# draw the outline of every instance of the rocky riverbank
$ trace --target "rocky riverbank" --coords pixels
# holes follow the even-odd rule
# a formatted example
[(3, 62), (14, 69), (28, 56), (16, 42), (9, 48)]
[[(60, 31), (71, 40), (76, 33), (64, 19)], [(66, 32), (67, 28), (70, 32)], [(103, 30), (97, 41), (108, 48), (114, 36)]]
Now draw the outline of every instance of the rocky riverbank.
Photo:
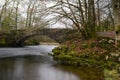
[[(115, 47), (114, 42), (114, 40), (106, 38), (100, 38), (102, 39), (97, 39), (96, 41), (95, 39), (84, 41), (86, 40), (82, 41), (83, 40), (79, 41), (68, 41), (64, 46), (60, 46), (53, 49), (53, 53), (52, 55), (55, 60), (62, 64), (69, 65), (79, 66), (90, 67), (97, 67), (105, 69), (105, 72), (106, 80), (115, 80), (111, 78), (111, 79), (108, 78), (108, 76), (112, 75), (114, 77), (112, 78), (120, 78), (120, 74), (119, 76), (120, 70), (120, 49), (118, 44), (118, 47)], [(114, 73), (116, 73), (116, 76), (115, 74)], [(108, 74), (109, 72), (110, 74)], [(113, 75), (111, 74), (113, 74), (115, 75)], [(119, 79), (116, 79), (116, 80), (117, 80)]]

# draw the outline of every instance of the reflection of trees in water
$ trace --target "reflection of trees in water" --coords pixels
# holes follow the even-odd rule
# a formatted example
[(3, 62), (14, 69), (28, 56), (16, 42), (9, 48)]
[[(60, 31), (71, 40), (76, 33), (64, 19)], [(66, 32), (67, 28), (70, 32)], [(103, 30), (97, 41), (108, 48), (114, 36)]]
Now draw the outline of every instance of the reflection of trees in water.
[(77, 67), (72, 66), (68, 66), (58, 65), (54, 65), (56, 66), (62, 70), (65, 71), (69, 71), (67, 72), (72, 73), (76, 75), (82, 80), (103, 80), (104, 78), (104, 76), (103, 69), (97, 68), (93, 68), (83, 67), (79, 67), (75, 66)]

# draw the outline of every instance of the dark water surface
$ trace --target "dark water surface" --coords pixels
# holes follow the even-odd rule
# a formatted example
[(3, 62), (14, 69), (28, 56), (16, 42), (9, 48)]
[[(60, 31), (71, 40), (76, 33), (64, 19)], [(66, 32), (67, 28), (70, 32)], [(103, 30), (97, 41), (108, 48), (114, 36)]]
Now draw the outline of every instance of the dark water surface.
[(103, 78), (103, 76), (104, 78), (102, 69), (86, 68), (75, 67), (69, 66), (65, 66), (57, 64), (52, 58), (53, 57), (48, 56), (48, 52), (49, 54), (55, 46), (51, 45), (40, 45), (38, 46), (30, 46), (22, 48), (0, 48), (0, 80), (104, 80)]

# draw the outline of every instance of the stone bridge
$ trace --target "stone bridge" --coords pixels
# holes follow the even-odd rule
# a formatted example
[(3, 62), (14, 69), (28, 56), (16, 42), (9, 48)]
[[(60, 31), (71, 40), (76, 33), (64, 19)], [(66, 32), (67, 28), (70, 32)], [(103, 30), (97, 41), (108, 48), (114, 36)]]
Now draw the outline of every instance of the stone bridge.
[[(18, 47), (23, 46), (24, 42), (30, 38), (38, 35), (44, 35), (49, 37), (59, 43), (64, 42), (66, 37), (68, 34), (76, 32), (78, 30), (68, 29), (52, 29), (49, 28), (45, 29), (36, 29), (30, 32), (28, 32), (28, 34), (23, 33), (27, 31), (22, 30), (18, 30), (19, 36), (18, 35), (17, 39), (14, 40), (14, 46)], [(114, 39), (115, 39), (115, 31), (111, 31), (107, 32), (97, 32), (97, 36), (100, 37), (108, 37)], [(1, 35), (5, 35), (10, 36), (9, 33), (0, 33), (0, 37)]]
[(38, 29), (34, 31), (33, 31), (30, 33), (26, 35), (24, 35), (18, 38), (15, 42), (15, 46), (22, 46), (25, 41), (30, 38), (34, 36), (40, 35), (44, 35), (49, 37), (59, 43), (63, 42), (65, 39), (65, 37), (68, 32), (72, 32), (76, 30), (70, 29)]

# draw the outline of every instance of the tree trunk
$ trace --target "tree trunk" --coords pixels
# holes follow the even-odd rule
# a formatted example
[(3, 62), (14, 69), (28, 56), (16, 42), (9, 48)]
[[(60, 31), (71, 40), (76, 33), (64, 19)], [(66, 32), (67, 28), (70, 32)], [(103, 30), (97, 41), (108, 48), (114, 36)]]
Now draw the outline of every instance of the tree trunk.
[(120, 1), (118, 0), (112, 0), (113, 7), (114, 21), (116, 34), (116, 44), (117, 46), (117, 41), (120, 40)]
[(96, 20), (95, 9), (94, 0), (88, 0), (88, 19), (89, 31), (91, 35), (90, 34), (90, 38), (94, 38), (96, 34)]

